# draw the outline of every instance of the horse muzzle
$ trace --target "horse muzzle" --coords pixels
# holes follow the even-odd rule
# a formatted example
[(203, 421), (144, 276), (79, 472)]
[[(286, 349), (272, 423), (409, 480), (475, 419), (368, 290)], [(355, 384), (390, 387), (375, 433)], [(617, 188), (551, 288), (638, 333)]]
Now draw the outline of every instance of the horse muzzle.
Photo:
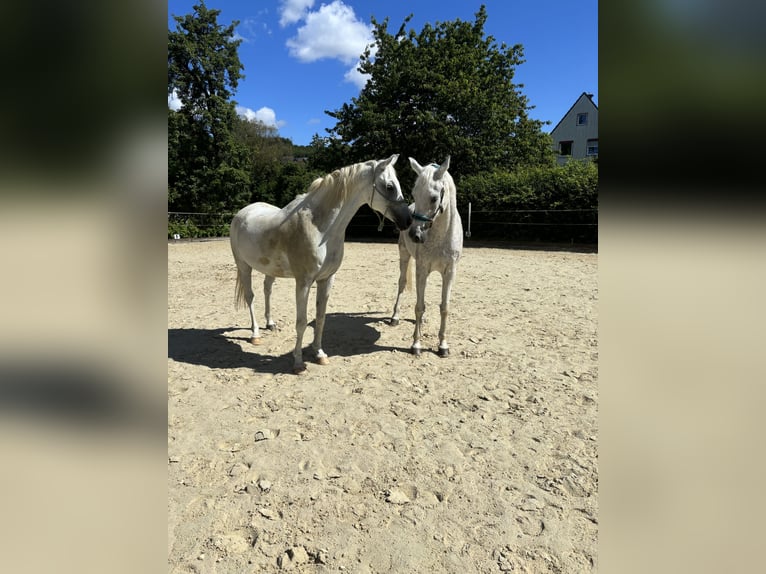
[(426, 239), (427, 235), (427, 230), (421, 225), (411, 225), (408, 231), (408, 234), (411, 240), (415, 243), (424, 243)]
[(411, 225), (413, 221), (412, 215), (406, 203), (402, 202), (389, 207), (386, 213), (390, 220), (391, 219), (400, 231), (407, 230)]

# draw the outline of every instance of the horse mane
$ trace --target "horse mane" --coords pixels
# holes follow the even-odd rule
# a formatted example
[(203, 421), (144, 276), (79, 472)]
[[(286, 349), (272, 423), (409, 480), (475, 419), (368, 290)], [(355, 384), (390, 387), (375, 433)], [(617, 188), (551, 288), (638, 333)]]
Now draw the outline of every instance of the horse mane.
[(446, 171), (443, 177), (447, 185), (448, 191), (450, 195), (450, 200), (453, 206), (457, 207), (457, 193), (456, 186), (452, 177), (448, 170)]
[(327, 190), (329, 193), (329, 200), (344, 202), (347, 198), (351, 188), (350, 183), (357, 178), (365, 166), (370, 165), (374, 165), (374, 162), (368, 161), (340, 168), (322, 177), (315, 179), (310, 185), (306, 193), (307, 196), (320, 190)]

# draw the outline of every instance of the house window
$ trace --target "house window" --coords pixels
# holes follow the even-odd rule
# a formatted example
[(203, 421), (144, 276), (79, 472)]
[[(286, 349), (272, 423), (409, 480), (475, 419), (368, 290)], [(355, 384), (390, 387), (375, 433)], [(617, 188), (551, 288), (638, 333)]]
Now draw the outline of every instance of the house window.
[(591, 156), (597, 156), (599, 153), (598, 143), (598, 139), (587, 139), (586, 155)]
[(578, 126), (587, 125), (588, 115), (587, 113), (578, 113), (577, 116), (576, 125)]
[(560, 148), (559, 154), (563, 156), (568, 156), (572, 155), (572, 147), (573, 141), (563, 141), (559, 142)]

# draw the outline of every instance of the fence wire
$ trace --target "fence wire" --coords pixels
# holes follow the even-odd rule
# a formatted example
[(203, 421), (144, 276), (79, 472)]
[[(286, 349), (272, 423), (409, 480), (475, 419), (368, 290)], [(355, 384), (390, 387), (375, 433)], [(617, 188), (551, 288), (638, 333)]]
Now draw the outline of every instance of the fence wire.
[[(459, 210), (466, 236), (473, 239), (493, 239), (527, 241), (586, 243), (598, 243), (598, 209), (528, 209), (492, 211), (472, 210), (467, 209)], [(172, 239), (188, 239), (194, 237), (205, 237), (228, 236), (230, 221), (235, 213), (168, 212), (168, 237)], [(382, 233), (378, 231), (379, 217), (370, 209), (364, 206), (352, 219), (347, 229), (347, 236), (362, 238), (366, 237), (395, 236), (397, 232), (392, 222), (386, 220)]]

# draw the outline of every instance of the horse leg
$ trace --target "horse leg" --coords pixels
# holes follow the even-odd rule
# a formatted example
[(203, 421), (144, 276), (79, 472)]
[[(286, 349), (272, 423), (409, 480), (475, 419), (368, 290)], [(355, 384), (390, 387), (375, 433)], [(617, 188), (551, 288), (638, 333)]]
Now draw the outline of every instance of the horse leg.
[(255, 345), (261, 344), (261, 340), (258, 325), (256, 321), (253, 306), (254, 295), (252, 287), (252, 268), (243, 261), (237, 259), (236, 263), (238, 268), (236, 287), (237, 304), (246, 304), (250, 314), (251, 324), (251, 337), (250, 342)]
[(439, 340), (438, 355), (441, 357), (447, 357), (449, 354), (449, 347), (446, 338), (446, 329), (449, 310), (449, 304), (451, 291), (455, 276), (455, 269), (454, 265), (450, 265), (442, 274), (442, 294), (440, 310), (441, 310), (441, 321), (439, 333)]
[(322, 349), (322, 339), (326, 315), (326, 310), (330, 292), (334, 279), (334, 275), (326, 279), (317, 282), (316, 307), (316, 314), (313, 347), (316, 355), (317, 363), (324, 366), (330, 362), (326, 354)]
[(306, 366), (303, 360), (302, 353), (302, 346), (303, 338), (307, 325), (307, 307), (310, 288), (312, 281), (308, 280), (300, 280), (296, 277), (296, 343), (294, 351), (294, 362), (293, 373), (298, 374), (302, 373), (306, 370)]
[(427, 267), (423, 266), (417, 265), (416, 274), (416, 284), (417, 298), (415, 308), (415, 327), (413, 335), (413, 343), (411, 347), (411, 352), (415, 355), (420, 355), (422, 346), (420, 342), (423, 317), (425, 310), (425, 295), (428, 273)]
[(399, 324), (399, 315), (401, 296), (407, 285), (408, 279), (408, 275), (410, 272), (410, 263), (411, 257), (405, 246), (402, 239), (400, 237), (399, 247), (400, 263), (399, 261), (400, 273), (398, 283), (398, 290), (392, 315), (390, 322), (390, 325), (395, 326)]
[(271, 309), (270, 300), (272, 292), (272, 288), (276, 277), (266, 275), (264, 278), (263, 287), (264, 293), (265, 307), (266, 329), (273, 331), (276, 329), (276, 325), (271, 316)]

